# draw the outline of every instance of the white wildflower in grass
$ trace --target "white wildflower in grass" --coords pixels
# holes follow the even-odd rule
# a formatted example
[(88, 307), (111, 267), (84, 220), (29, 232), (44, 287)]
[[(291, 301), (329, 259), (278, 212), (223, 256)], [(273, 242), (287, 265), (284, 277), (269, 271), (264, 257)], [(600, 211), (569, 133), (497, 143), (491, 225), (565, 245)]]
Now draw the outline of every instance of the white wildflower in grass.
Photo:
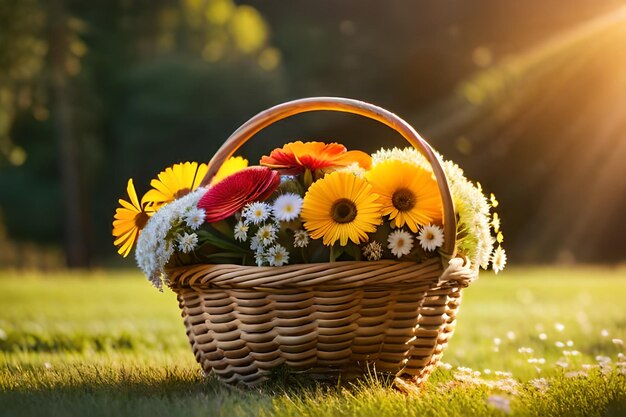
[(529, 358), (527, 361), (528, 363), (533, 364), (539, 364), (544, 365), (546, 362), (545, 358)]
[(586, 377), (588, 376), (587, 372), (580, 370), (578, 371), (571, 371), (564, 374), (566, 375), (563, 375), (567, 378), (577, 378)]
[(507, 414), (511, 413), (510, 402), (508, 398), (502, 396), (496, 395), (490, 395), (487, 399), (487, 403), (494, 408), (499, 410)]
[(393, 255), (397, 256), (399, 258), (402, 256), (410, 253), (413, 247), (413, 237), (407, 232), (403, 230), (398, 229), (391, 233), (388, 237), (388, 247), (391, 251)]
[(282, 245), (278, 244), (277, 245), (270, 247), (267, 252), (266, 257), (268, 262), (270, 266), (282, 266), (288, 263), (289, 258), (289, 254), (287, 250)]
[(501, 371), (495, 371), (495, 375), (501, 377), (505, 377), (509, 378), (512, 377), (512, 373), (511, 372)]
[(601, 332), (601, 336), (604, 337), (608, 337), (609, 335), (609, 334), (608, 330), (604, 329), (602, 329)]
[(177, 241), (179, 250), (184, 253), (188, 253), (194, 250), (198, 243), (198, 237), (195, 232), (190, 234), (185, 232), (185, 233), (177, 236)]
[(559, 332), (563, 332), (563, 331), (565, 328), (564, 324), (558, 322), (554, 324), (554, 328)]
[(274, 216), (277, 220), (286, 222), (294, 220), (299, 216), (302, 207), (303, 199), (299, 195), (292, 193), (286, 193), (277, 197), (273, 204), (272, 211)]
[(535, 351), (532, 348), (528, 347), (520, 347), (518, 350), (519, 353), (526, 354), (531, 354)]
[(239, 221), (234, 227), (234, 236), (235, 240), (243, 242), (247, 240), (247, 235), (249, 228), (249, 226), (244, 223), (245, 222)]
[(167, 276), (165, 273), (164, 268), (174, 251), (176, 242), (172, 242), (175, 236), (168, 237), (171, 228), (175, 225), (183, 221), (190, 208), (196, 206), (198, 201), (206, 191), (206, 188), (202, 187), (162, 207), (148, 220), (137, 241), (137, 246), (135, 252), (135, 257), (138, 265), (155, 287), (162, 288), (163, 282), (167, 282)]
[(271, 208), (268, 204), (261, 202), (255, 202), (247, 204), (242, 211), (242, 216), (245, 220), (246, 223), (252, 223), (256, 225), (260, 224), (268, 219), (271, 213)]
[(8, 337), (6, 332), (2, 329), (0, 327), (0, 340), (7, 340)]
[(372, 261), (376, 261), (381, 260), (383, 252), (383, 248), (380, 243), (376, 241), (372, 241), (363, 247), (362, 251), (367, 260)]
[(294, 232), (294, 247), (307, 247), (309, 243), (309, 238), (308, 233), (304, 230), (298, 230)]
[(494, 346), (495, 345), (497, 346), (501, 344), (501, 339), (497, 337), (493, 339)]
[(624, 346), (624, 341), (621, 339), (617, 338), (613, 338), (612, 341), (612, 343), (618, 346)]
[(566, 343), (566, 346), (571, 347), (575, 344), (574, 343), (572, 340), (568, 340)]
[(491, 369), (484, 369), (483, 372), (486, 375), (491, 375), (492, 372)]
[(493, 271), (497, 274), (499, 272), (503, 270), (506, 264), (507, 258), (505, 250), (499, 245), (494, 251), (491, 258), (492, 266)]
[(418, 239), (422, 248), (427, 251), (433, 251), (438, 248), (442, 245), (444, 240), (443, 231), (439, 226), (430, 224), (421, 228), (418, 235)]
[(565, 344), (564, 343), (560, 341), (556, 341), (555, 344), (556, 347), (561, 348), (565, 347)]
[(565, 357), (561, 358), (554, 364), (557, 366), (558, 366), (562, 368), (567, 368), (569, 365), (569, 363)]
[(529, 381), (529, 385), (536, 389), (540, 392), (543, 393), (547, 392), (549, 388), (549, 384), (547, 380), (544, 378), (536, 378), (538, 379), (533, 379)]
[(546, 333), (540, 333), (538, 337), (539, 337), (539, 339), (543, 341), (547, 340), (548, 337)]
[(511, 331), (508, 331), (506, 335), (509, 340), (515, 340), (516, 336), (515, 332)]
[(272, 224), (265, 224), (259, 228), (255, 236), (259, 239), (259, 243), (263, 246), (268, 246), (273, 243), (276, 239), (277, 235), (276, 236), (277, 228)]
[(441, 361), (437, 363), (437, 367), (443, 368), (443, 369), (447, 370), (451, 370), (453, 366), (450, 364), (446, 362)]
[(205, 210), (195, 207), (190, 208), (184, 216), (184, 220), (187, 226), (193, 230), (197, 230), (205, 221)]
[(608, 364), (611, 362), (611, 358), (606, 356), (601, 355), (597, 355), (595, 358), (595, 359), (599, 364), (604, 365)]

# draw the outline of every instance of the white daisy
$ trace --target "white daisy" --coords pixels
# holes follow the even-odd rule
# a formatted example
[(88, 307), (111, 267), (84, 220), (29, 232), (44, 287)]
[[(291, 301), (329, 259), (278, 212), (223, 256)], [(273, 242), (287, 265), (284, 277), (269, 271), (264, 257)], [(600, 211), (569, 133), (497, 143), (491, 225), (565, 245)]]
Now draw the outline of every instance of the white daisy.
[(185, 214), (184, 219), (185, 223), (193, 230), (197, 230), (205, 221), (205, 210), (195, 207), (193, 207)]
[(281, 266), (288, 263), (289, 258), (289, 254), (287, 250), (282, 245), (278, 244), (277, 245), (270, 247), (266, 255), (268, 261), (270, 266)]
[(388, 247), (391, 251), (393, 255), (397, 256), (399, 258), (404, 255), (409, 254), (413, 246), (413, 237), (409, 233), (403, 230), (399, 229), (390, 234), (388, 237)]
[(261, 242), (259, 237), (255, 235), (251, 238), (250, 243), (250, 249), (257, 252), (261, 252), (264, 248), (264, 246)]
[(267, 220), (271, 213), (271, 208), (268, 204), (261, 202), (254, 202), (246, 205), (242, 212), (242, 216), (247, 223), (252, 223), (257, 225)]
[(499, 271), (503, 270), (506, 264), (507, 258), (505, 251), (500, 245), (499, 247), (495, 249), (492, 255), (491, 259), (493, 271), (497, 274)]
[(309, 243), (309, 237), (306, 231), (304, 230), (298, 230), (294, 232), (294, 246), (297, 247), (307, 247)]
[(190, 234), (186, 233), (177, 236), (178, 248), (184, 253), (188, 253), (195, 249), (198, 243), (198, 237), (195, 232)]
[(285, 193), (276, 198), (272, 208), (274, 217), (278, 220), (283, 221), (290, 221), (296, 219), (300, 213), (303, 200), (299, 195), (292, 193)]
[(443, 244), (443, 230), (438, 226), (429, 224), (428, 226), (423, 226), (418, 234), (418, 238), (420, 245), (423, 249), (428, 251), (432, 251), (439, 247)]
[(241, 221), (240, 221), (235, 225), (234, 230), (234, 238), (239, 241), (243, 242), (248, 239), (247, 238), (247, 233), (250, 227)]
[(255, 236), (259, 239), (260, 244), (264, 246), (268, 246), (276, 240), (276, 236), (277, 228), (272, 224), (267, 224), (260, 227), (257, 232)]
[(371, 261), (376, 261), (381, 259), (383, 252), (383, 248), (380, 243), (376, 241), (372, 241), (363, 247), (363, 253), (366, 258)]
[(266, 257), (264, 253), (261, 251), (259, 251), (255, 253), (255, 260), (258, 267), (263, 266), (263, 265), (266, 261)]

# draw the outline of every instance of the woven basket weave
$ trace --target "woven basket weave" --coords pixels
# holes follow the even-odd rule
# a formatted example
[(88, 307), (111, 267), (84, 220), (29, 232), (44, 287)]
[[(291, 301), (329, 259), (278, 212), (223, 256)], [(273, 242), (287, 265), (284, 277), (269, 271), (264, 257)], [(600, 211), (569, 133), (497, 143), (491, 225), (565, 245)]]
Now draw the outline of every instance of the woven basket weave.
[(273, 368), (284, 365), (295, 371), (305, 371), (316, 377), (347, 378), (374, 371), (390, 375), (405, 381), (422, 383), (433, 370), (453, 332), (462, 289), (478, 276), (466, 260), (454, 257), (456, 224), (453, 204), (445, 175), (439, 161), (430, 147), (406, 122), (386, 110), (364, 102), (341, 98), (322, 97), (297, 100), (276, 106), (255, 116), (234, 132), (212, 159), (203, 184), (208, 184), (224, 161), (256, 133), (275, 122), (299, 113), (322, 110), (338, 111), (361, 115), (380, 122), (394, 129), (429, 160), (438, 183), (444, 210), (444, 242), (439, 256), (420, 263), (385, 260), (374, 262), (363, 261), (289, 265), (280, 267), (258, 267), (227, 264), (203, 264), (169, 268), (169, 285), (177, 294), (190, 344), (197, 360), (207, 374), (212, 373), (228, 383), (252, 386), (265, 380)]

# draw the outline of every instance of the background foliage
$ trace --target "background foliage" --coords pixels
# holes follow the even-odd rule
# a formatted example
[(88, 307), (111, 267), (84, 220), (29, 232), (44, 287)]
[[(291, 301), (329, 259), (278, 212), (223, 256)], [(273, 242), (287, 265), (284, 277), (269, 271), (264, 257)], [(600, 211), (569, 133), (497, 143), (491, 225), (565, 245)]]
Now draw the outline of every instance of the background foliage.
[[(305, 2), (209, 0), (0, 0), (0, 265), (79, 266), (117, 262), (110, 236), (112, 214), (129, 176), (143, 192), (151, 178), (167, 165), (186, 160), (207, 161), (229, 134), (255, 113), (284, 100), (317, 95), (347, 96), (374, 102), (404, 117), (448, 159), (454, 159), (474, 178), (499, 196), (511, 261), (619, 262), (624, 260), (622, 240), (626, 227), (621, 219), (626, 201), (626, 178), (623, 167), (626, 151), (625, 89), (626, 85), (626, 2), (617, 0), (572, 0), (565, 8), (560, 1), (449, 0), (442, 2), (400, 0), (391, 2), (359, 0)], [(313, 114), (282, 122), (256, 137), (243, 152), (253, 160), (285, 141), (297, 139), (335, 140), (370, 151), (403, 143), (386, 129), (349, 115)]]

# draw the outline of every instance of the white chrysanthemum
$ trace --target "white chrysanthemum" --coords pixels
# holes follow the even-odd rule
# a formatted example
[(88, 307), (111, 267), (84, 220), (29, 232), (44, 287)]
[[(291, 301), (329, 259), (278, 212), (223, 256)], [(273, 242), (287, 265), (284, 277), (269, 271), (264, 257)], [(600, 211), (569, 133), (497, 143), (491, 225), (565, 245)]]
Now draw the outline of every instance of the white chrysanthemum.
[(399, 229), (391, 233), (388, 237), (388, 247), (391, 251), (393, 255), (397, 256), (399, 258), (402, 256), (410, 253), (413, 247), (413, 237), (407, 232), (403, 230)]
[(205, 221), (205, 214), (206, 216), (205, 210), (197, 207), (191, 207), (184, 216), (184, 220), (187, 226), (193, 230), (197, 230)]
[(268, 219), (271, 213), (271, 208), (268, 204), (261, 202), (254, 202), (246, 205), (242, 212), (242, 216), (247, 223), (252, 223), (257, 225), (263, 222)]
[(337, 169), (337, 171), (350, 173), (360, 178), (364, 177), (366, 170), (359, 165), (359, 164), (355, 162), (351, 164), (341, 168)]
[(271, 244), (276, 240), (276, 236), (277, 228), (272, 224), (267, 224), (260, 227), (257, 232), (255, 236), (259, 239), (259, 243), (263, 246), (267, 246)]
[(178, 235), (177, 239), (178, 245), (179, 250), (184, 253), (188, 253), (192, 251), (197, 247), (198, 241), (198, 236), (194, 233), (189, 234), (185, 232), (184, 234)]
[(164, 281), (167, 282), (167, 278), (164, 269), (174, 251), (174, 243), (167, 237), (172, 226), (181, 222), (188, 211), (192, 208), (196, 206), (198, 201), (206, 191), (206, 188), (202, 187), (193, 192), (160, 208), (148, 221), (138, 239), (135, 252), (135, 256), (137, 263), (140, 268), (155, 287), (161, 288)]
[(398, 160), (410, 163), (414, 165), (425, 167), (429, 170), (431, 169), (428, 161), (419, 151), (412, 147), (401, 149), (395, 147), (392, 149), (382, 149), (372, 155), (372, 166), (375, 166), (380, 163), (387, 160)]
[(243, 242), (248, 239), (247, 238), (247, 233), (250, 227), (241, 221), (235, 225), (234, 230), (234, 238), (239, 241)]
[(282, 245), (278, 244), (271, 247), (266, 254), (267, 260), (270, 266), (281, 266), (288, 263), (289, 258), (289, 254), (287, 250)]
[(376, 241), (372, 241), (363, 247), (363, 253), (366, 258), (370, 261), (377, 261), (381, 259), (383, 252), (383, 248), (380, 243)]
[(298, 230), (294, 232), (294, 246), (297, 247), (307, 247), (309, 243), (309, 238), (308, 233), (304, 230)]
[(433, 251), (437, 248), (442, 246), (444, 238), (443, 231), (439, 226), (430, 224), (421, 228), (418, 235), (418, 239), (422, 248), (427, 251)]
[(500, 246), (495, 249), (491, 258), (492, 266), (493, 270), (496, 274), (500, 271), (504, 269), (507, 259), (506, 253), (504, 249)]
[(292, 193), (285, 193), (276, 198), (272, 208), (273, 214), (276, 219), (280, 221), (290, 221), (296, 219), (300, 213), (302, 207), (303, 199), (299, 195)]

